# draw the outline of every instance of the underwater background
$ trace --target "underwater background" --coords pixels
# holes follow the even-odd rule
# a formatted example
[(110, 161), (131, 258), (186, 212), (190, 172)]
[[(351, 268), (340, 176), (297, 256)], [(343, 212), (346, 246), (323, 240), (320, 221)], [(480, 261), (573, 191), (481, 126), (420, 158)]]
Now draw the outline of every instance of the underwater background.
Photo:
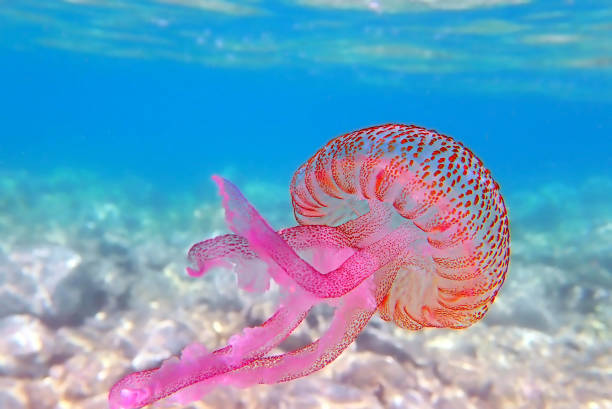
[[(311, 376), (284, 384), (215, 390), (198, 402), (175, 407), (206, 409), (289, 408), (316, 409), (612, 408), (612, 41), (612, 5), (609, 1), (465, 0), (0, 0), (0, 409), (106, 409), (108, 390), (123, 374), (155, 366), (195, 340), (215, 349), (244, 327), (259, 324), (274, 310), (274, 298), (240, 292), (231, 273), (219, 270), (198, 279), (187, 277), (185, 253), (192, 243), (227, 232), (221, 205), (209, 176), (216, 173), (233, 180), (276, 229), (295, 225), (288, 190), (293, 171), (333, 137), (356, 129), (392, 122), (420, 125), (457, 138), (481, 158), (501, 186), (510, 218), (512, 254), (506, 282), (484, 320), (465, 330), (430, 329), (411, 333), (377, 318), (335, 362)], [(324, 309), (311, 317), (280, 348), (288, 351), (319, 337), (331, 318)]]

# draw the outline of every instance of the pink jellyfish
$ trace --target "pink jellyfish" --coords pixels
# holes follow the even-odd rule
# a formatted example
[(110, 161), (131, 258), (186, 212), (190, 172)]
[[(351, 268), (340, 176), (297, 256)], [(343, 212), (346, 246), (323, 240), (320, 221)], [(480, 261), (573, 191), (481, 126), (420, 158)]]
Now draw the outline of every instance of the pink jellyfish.
[[(157, 368), (129, 374), (114, 385), (109, 394), (110, 409), (139, 408), (171, 395), (183, 404), (198, 399), (216, 385), (246, 386), (283, 382), (305, 376), (326, 366), (351, 344), (377, 310), (382, 318), (406, 329), (417, 330), (424, 327), (465, 328), (483, 317), (504, 281), (509, 261), (509, 232), (506, 208), (498, 186), (480, 160), (468, 149), (450, 137), (416, 126), (387, 124), (345, 134), (330, 141), (295, 172), (290, 189), (294, 213), (299, 225), (275, 232), (233, 184), (218, 176), (212, 177), (218, 186), (229, 227), (235, 233), (212, 238), (194, 245), (187, 255), (195, 267), (186, 269), (191, 276), (201, 276), (213, 266), (221, 264), (232, 266), (237, 274), (239, 286), (251, 290), (268, 288), (271, 277), (285, 293), (276, 312), (261, 326), (247, 329), (230, 338), (227, 346), (212, 352), (197, 344), (186, 347), (180, 357), (171, 358)], [(302, 321), (312, 307), (322, 302), (331, 303), (336, 310), (329, 328), (319, 339), (299, 349), (279, 355), (270, 354)], [(312, 263), (305, 261), (299, 253), (312, 252)]]

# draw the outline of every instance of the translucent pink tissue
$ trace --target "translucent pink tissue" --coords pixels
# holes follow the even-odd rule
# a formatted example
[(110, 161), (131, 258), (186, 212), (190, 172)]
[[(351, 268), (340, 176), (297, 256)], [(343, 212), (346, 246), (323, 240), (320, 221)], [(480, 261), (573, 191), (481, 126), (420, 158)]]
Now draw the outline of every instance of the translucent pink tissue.
[[(287, 293), (275, 314), (259, 327), (247, 328), (241, 333), (231, 337), (227, 346), (210, 353), (203, 346), (193, 344), (184, 349), (180, 357), (167, 360), (160, 368), (133, 373), (118, 381), (109, 392), (110, 409), (124, 409), (139, 408), (171, 395), (178, 401), (184, 403), (199, 399), (215, 385), (230, 385), (244, 387), (256, 384), (281, 382), (304, 376), (325, 366), (352, 342), (376, 310), (371, 273), (384, 265), (388, 255), (381, 256), (376, 248), (357, 249), (355, 240), (339, 229), (327, 226), (298, 226), (276, 233), (230, 181), (215, 176), (226, 214), (227, 225), (235, 234), (220, 236), (194, 245), (189, 252), (189, 259), (198, 267), (186, 269), (191, 276), (201, 276), (214, 266), (230, 266), (229, 260), (234, 262), (240, 286), (248, 290), (266, 290), (270, 276)], [(268, 352), (283, 341), (302, 321), (312, 307), (328, 298), (342, 296), (342, 302), (337, 306), (335, 316), (329, 330), (318, 340), (298, 350), (269, 357)], [(317, 270), (301, 258), (295, 251), (312, 250), (314, 262), (323, 272)], [(383, 210), (377, 216), (379, 224), (383, 225), (388, 218)], [(265, 268), (258, 266), (263, 260)]]

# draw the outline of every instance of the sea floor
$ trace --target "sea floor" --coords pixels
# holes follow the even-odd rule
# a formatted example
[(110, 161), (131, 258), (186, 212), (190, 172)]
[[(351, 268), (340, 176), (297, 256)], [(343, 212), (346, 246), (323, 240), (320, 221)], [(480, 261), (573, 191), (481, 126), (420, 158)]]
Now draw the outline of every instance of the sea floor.
[[(59, 171), (40, 176), (17, 171), (0, 174), (0, 389), (0, 407), (14, 409), (105, 409), (111, 385), (127, 372), (155, 366), (193, 341), (203, 342), (210, 349), (223, 345), (244, 327), (259, 324), (274, 310), (274, 300), (267, 294), (255, 296), (238, 291), (231, 272), (219, 270), (197, 279), (186, 276), (186, 252), (191, 244), (226, 231), (222, 210), (211, 183), (198, 192), (168, 194), (140, 179), (109, 181), (85, 172)], [(594, 409), (612, 408), (612, 230), (612, 179), (595, 175), (580, 184), (549, 183), (506, 193), (512, 232), (512, 261), (505, 286), (484, 320), (463, 331), (433, 329), (411, 333), (375, 318), (351, 348), (328, 367), (306, 378), (278, 385), (216, 390), (199, 402), (171, 407), (242, 409), (376, 409), (380, 408), (459, 409), (469, 408)], [(260, 181), (240, 186), (275, 228), (293, 224), (287, 187), (267, 185)], [(329, 312), (321, 308), (278, 351), (293, 349), (318, 337), (329, 323)]]

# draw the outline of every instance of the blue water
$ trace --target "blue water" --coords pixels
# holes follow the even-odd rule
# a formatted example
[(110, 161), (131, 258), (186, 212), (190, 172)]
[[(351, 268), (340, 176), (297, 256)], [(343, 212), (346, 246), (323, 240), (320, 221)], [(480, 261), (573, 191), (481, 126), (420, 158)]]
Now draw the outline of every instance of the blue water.
[(388, 122), (415, 123), (455, 136), (478, 154), (505, 184), (553, 178), (578, 177), (610, 169), (612, 106), (607, 102), (560, 100), (553, 96), (467, 93), (459, 95), (437, 91), (411, 92), (383, 86), (362, 84), (336, 71), (314, 76), (295, 70), (246, 71), (238, 69), (222, 70), (173, 62), (158, 62), (112, 59), (44, 50), (35, 55), (11, 52), (3, 54), (4, 97), (0, 106), (3, 140), (3, 164), (8, 167), (23, 167), (43, 172), (54, 167), (86, 167), (110, 176), (132, 173), (160, 183), (181, 184), (203, 178), (211, 172), (219, 172), (229, 165), (239, 166), (239, 171), (287, 181), (295, 168), (332, 137), (351, 130)]
[[(5, 168), (23, 168), (43, 173), (58, 167), (87, 168), (106, 176), (137, 175), (166, 188), (191, 187), (213, 173), (233, 168), (235, 174), (287, 183), (294, 169), (332, 137), (358, 128), (389, 122), (414, 123), (457, 137), (479, 155), (507, 189), (536, 181), (579, 180), (590, 174), (605, 174), (611, 168), (612, 95), (610, 62), (612, 35), (604, 17), (610, 14), (605, 2), (590, 1), (577, 5), (549, 2), (459, 11), (384, 13), (301, 7), (275, 2), (260, 4), (271, 15), (235, 16), (184, 7), (144, 2), (131, 3), (141, 14), (132, 15), (116, 6), (105, 7), (45, 2), (6, 3), (0, 17), (4, 24), (0, 55), (2, 147), (0, 162)], [(425, 68), (385, 69), (385, 60), (374, 52), (342, 57), (345, 47), (372, 44), (432, 48), (435, 56), (424, 59)], [(162, 51), (172, 50), (192, 58), (219, 54), (223, 38), (230, 38), (247, 49), (228, 52), (238, 62), (222, 64), (204, 60), (189, 62), (163, 57)], [(298, 41), (298, 45), (279, 47), (277, 63), (268, 52), (261, 52), (261, 65), (247, 45), (272, 42)], [(388, 62), (409, 63), (422, 57), (412, 55), (410, 49), (385, 55)], [(193, 39), (180, 37), (183, 30), (200, 32), (207, 43), (217, 42), (202, 51)], [(163, 46), (109, 35), (131, 33), (169, 42)], [(597, 60), (601, 64), (583, 68), (555, 66), (556, 61)], [(536, 35), (558, 35), (550, 44), (530, 46), (529, 39)], [(444, 53), (459, 55), (446, 70), (435, 68), (450, 63)], [(140, 54), (123, 59), (119, 50), (137, 50)], [(324, 57), (333, 51), (337, 55), (328, 63)], [(345, 23), (345, 31), (333, 26)], [(250, 61), (241, 66), (240, 58)]]

